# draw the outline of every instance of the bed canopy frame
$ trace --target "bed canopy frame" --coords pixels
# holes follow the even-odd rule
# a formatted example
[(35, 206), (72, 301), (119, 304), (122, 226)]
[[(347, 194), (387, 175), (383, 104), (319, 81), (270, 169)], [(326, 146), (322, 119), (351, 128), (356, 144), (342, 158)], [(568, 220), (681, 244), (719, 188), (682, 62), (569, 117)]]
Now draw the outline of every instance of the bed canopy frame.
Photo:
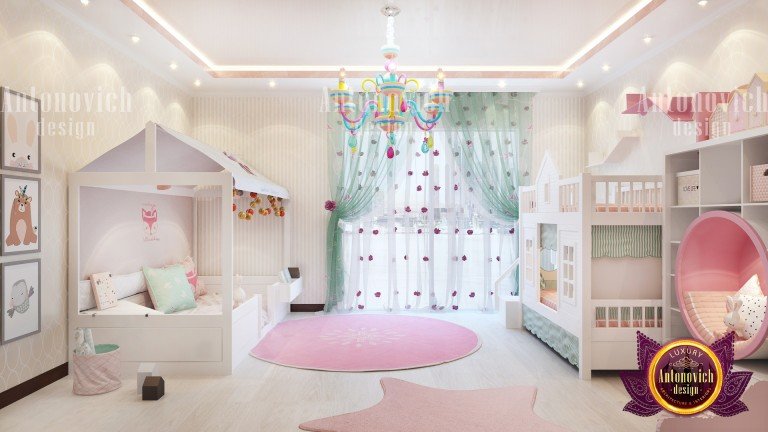
[[(725, 211), (712, 211), (699, 216), (687, 229), (679, 247), (676, 263), (676, 294), (682, 317), (692, 337), (710, 344), (727, 330), (723, 322), (725, 312), (726, 296), (733, 295), (753, 275), (757, 273), (763, 294), (768, 294), (768, 261), (765, 245), (758, 232), (744, 219), (733, 213)], [(735, 342), (735, 359), (768, 358), (768, 343), (766, 336), (768, 329), (768, 315), (757, 334), (750, 339)]]
[[(69, 352), (71, 357), (74, 348), (73, 333), (78, 326), (92, 328), (96, 338), (98, 329), (102, 337), (121, 344), (125, 374), (142, 361), (159, 361), (166, 373), (197, 374), (230, 374), (233, 368), (246, 357), (255, 337), (260, 337), (258, 329), (254, 335), (252, 328), (260, 319), (262, 296), (256, 295), (233, 311), (234, 264), (233, 211), (233, 188), (283, 198), (286, 206), (290, 197), (287, 190), (259, 174), (236, 158), (159, 124), (149, 122), (142, 131), (97, 158), (77, 172), (69, 173), (69, 274), (68, 278)], [(128, 315), (86, 314), (79, 312), (78, 285), (83, 276), (80, 250), (81, 228), (81, 188), (103, 188), (115, 190), (190, 197), (194, 200), (196, 188), (201, 186), (221, 196), (220, 274), (207, 278), (218, 287), (222, 306), (220, 315)], [(289, 212), (283, 220), (283, 265), (289, 265)], [(197, 234), (195, 227), (191, 247), (193, 256), (198, 253)], [(193, 225), (197, 225), (197, 211), (192, 211)], [(250, 312), (259, 317), (249, 317)]]

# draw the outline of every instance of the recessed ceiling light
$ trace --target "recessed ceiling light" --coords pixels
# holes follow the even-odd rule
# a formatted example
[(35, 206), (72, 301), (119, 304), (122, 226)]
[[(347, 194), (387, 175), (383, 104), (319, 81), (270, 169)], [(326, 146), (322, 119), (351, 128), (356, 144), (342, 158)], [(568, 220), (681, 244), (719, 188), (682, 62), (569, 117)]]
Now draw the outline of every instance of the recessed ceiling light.
[(178, 64), (175, 62), (171, 62), (169, 66), (171, 70), (177, 70), (178, 68)]
[(610, 71), (611, 67), (610, 65), (606, 63), (607, 64), (603, 64), (602, 69), (605, 73), (606, 72)]
[(196, 79), (193, 84), (194, 84), (195, 87), (199, 87), (201, 86), (201, 82), (200, 79)]
[(504, 80), (500, 80), (497, 84), (499, 88), (505, 88), (506, 86), (506, 82)]
[(699, 6), (703, 7), (707, 6), (708, 2), (708, 0), (699, 0), (698, 3)]
[(90, 0), (80, 0), (81, 4), (84, 6), (88, 6), (90, 4)]
[(646, 45), (650, 44), (653, 40), (653, 36), (649, 35), (645, 35), (642, 40)]
[(130, 38), (131, 42), (135, 44), (139, 43), (141, 39), (138, 35), (131, 35)]
[(276, 82), (274, 80), (270, 80), (268, 84), (270, 88), (274, 88), (276, 86)]
[(583, 88), (585, 84), (582, 80), (579, 80), (576, 84), (577, 87), (579, 88)]

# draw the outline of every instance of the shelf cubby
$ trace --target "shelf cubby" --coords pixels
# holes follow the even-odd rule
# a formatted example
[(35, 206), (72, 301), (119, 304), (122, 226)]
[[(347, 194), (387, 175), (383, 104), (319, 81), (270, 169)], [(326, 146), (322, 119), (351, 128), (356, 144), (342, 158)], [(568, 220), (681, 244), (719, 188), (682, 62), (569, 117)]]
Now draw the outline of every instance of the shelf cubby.
[(741, 144), (739, 141), (700, 150), (700, 199), (701, 205), (739, 205), (742, 201), (742, 180), (740, 176), (742, 162), (741, 151)]

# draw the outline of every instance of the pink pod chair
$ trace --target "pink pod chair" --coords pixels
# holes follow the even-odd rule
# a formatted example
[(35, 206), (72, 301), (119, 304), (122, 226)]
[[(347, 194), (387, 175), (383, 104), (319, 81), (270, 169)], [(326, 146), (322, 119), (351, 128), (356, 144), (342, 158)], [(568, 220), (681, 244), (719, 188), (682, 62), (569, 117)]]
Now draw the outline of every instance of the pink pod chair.
[[(701, 215), (689, 225), (680, 244), (676, 261), (676, 293), (682, 318), (693, 337), (709, 345), (728, 331), (723, 321), (726, 314), (726, 297), (735, 294), (752, 275), (757, 274), (764, 294), (768, 293), (768, 259), (765, 245), (756, 230), (744, 219), (732, 213), (724, 211), (712, 211)], [(735, 359), (768, 358), (768, 343), (765, 338), (768, 331), (768, 318), (766, 316), (758, 333), (748, 340), (738, 340), (735, 345)]]

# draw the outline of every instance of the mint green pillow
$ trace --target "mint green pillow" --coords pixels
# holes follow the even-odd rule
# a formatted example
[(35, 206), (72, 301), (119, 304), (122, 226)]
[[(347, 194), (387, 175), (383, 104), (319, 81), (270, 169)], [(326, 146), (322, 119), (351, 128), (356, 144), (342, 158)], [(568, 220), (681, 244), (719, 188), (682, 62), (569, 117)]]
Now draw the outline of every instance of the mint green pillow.
[(150, 295), (155, 309), (164, 313), (168, 314), (197, 307), (194, 297), (193, 291), (188, 281), (184, 267), (181, 265), (174, 265), (163, 268), (154, 268), (144, 267), (142, 270), (145, 277)]

